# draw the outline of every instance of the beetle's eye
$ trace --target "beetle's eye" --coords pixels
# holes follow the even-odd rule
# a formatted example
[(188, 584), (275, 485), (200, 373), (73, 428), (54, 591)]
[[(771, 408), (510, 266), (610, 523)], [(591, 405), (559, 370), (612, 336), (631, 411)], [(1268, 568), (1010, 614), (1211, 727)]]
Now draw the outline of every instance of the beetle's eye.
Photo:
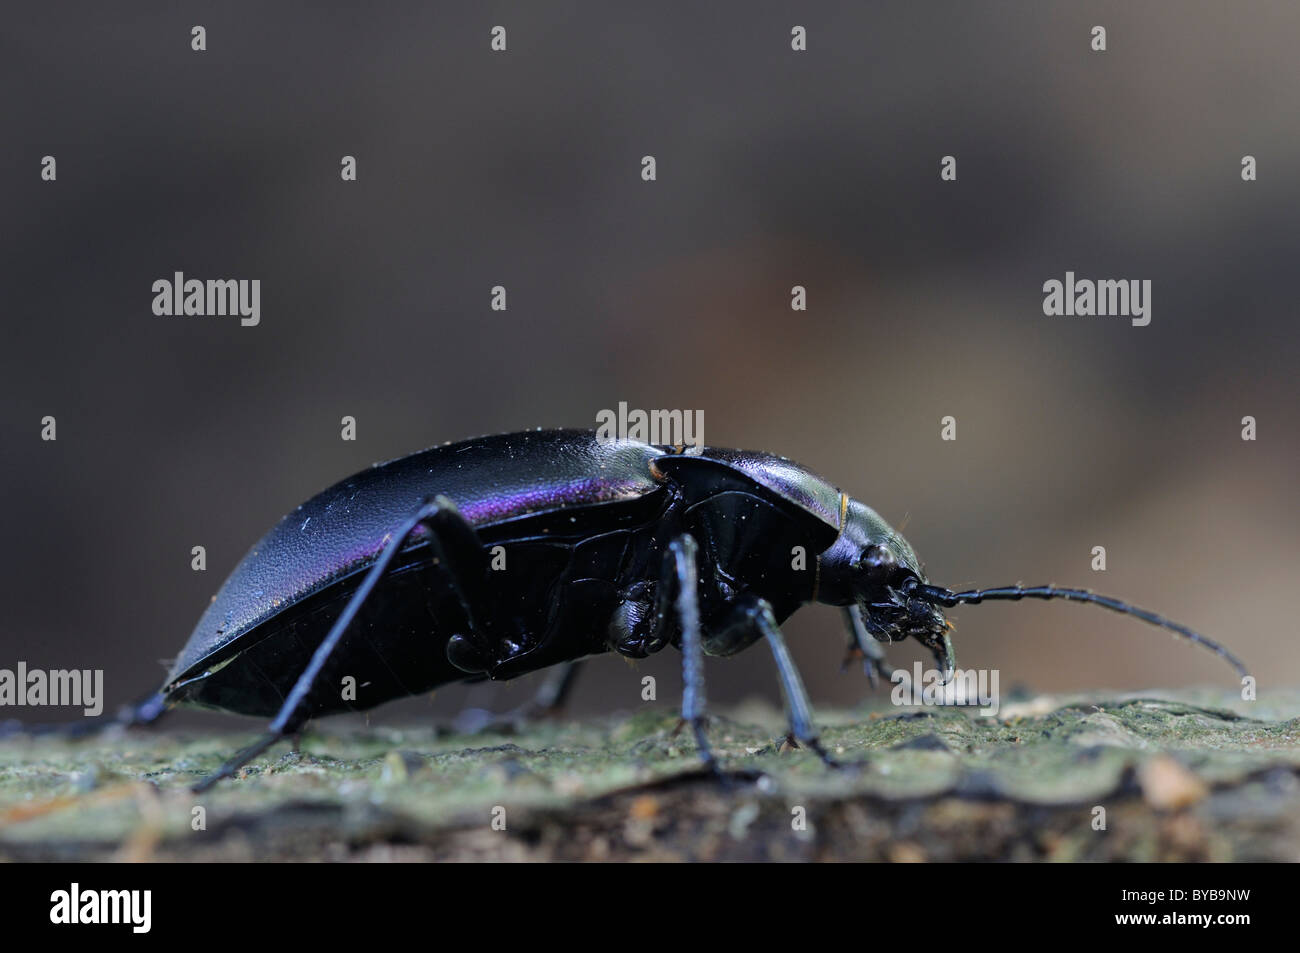
[(889, 547), (879, 544), (872, 544), (864, 550), (861, 559), (861, 564), (870, 579), (878, 581), (888, 580), (898, 568), (896, 556)]

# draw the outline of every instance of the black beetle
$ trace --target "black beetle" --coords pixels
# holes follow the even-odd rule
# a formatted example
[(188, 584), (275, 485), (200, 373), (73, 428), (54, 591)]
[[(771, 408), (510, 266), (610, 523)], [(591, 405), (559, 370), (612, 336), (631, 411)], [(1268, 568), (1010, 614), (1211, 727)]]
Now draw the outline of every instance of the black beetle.
[(844, 608), (852, 652), (865, 658), (869, 675), (888, 674), (878, 642), (919, 639), (948, 674), (955, 664), (943, 607), (994, 599), (1055, 598), (1091, 602), (1175, 631), (1246, 671), (1227, 650), (1191, 630), (1151, 613), (1084, 590), (1020, 586), (957, 592), (928, 584), (913, 548), (873, 510), (792, 461), (766, 453), (710, 448), (694, 451), (630, 441), (603, 442), (590, 430), (537, 430), (442, 445), (373, 467), (328, 488), (282, 519), (241, 561), (211, 602), (158, 692), (117, 719), (132, 724), (152, 722), (171, 706), (191, 705), (272, 718), (268, 732), (195, 788), (202, 791), (317, 716), (360, 709), (464, 679), (507, 679), (611, 650), (638, 659), (674, 644), (684, 654), (683, 720), (693, 728), (701, 758), (716, 770), (704, 730), (703, 657), (731, 655), (764, 638), (774, 655), (785, 698), (791, 738), (835, 763), (817, 740), (808, 699), (777, 626), (801, 606), (814, 601)]

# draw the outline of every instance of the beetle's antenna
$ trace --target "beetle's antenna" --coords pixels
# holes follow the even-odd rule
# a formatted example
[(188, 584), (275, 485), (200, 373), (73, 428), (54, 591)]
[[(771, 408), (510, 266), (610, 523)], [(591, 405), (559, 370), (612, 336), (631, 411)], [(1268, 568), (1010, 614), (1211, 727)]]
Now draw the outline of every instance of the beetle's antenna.
[(1052, 585), (1025, 587), (1020, 585), (954, 592), (943, 587), (915, 583), (907, 590), (908, 594), (934, 604), (950, 607), (963, 603), (976, 604), (986, 600), (1061, 599), (1095, 604), (1119, 613), (1134, 616), (1150, 624), (1170, 630), (1218, 655), (1245, 677), (1249, 675), (1243, 663), (1223, 646), (1189, 628), (1150, 611), (1126, 603), (1114, 598), (1094, 593), (1089, 590), (1057, 587)]

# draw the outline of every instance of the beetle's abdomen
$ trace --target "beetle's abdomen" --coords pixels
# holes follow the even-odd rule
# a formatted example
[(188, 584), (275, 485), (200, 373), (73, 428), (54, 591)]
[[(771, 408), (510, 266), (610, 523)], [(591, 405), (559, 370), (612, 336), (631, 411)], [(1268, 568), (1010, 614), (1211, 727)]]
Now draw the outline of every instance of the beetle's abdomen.
[[(169, 683), (242, 648), (231, 643), (251, 635), (254, 642), (270, 635), (292, 639), (298, 615), (314, 610), (305, 601), (342, 580), (365, 571), (387, 542), (388, 534), (410, 517), (427, 497), (439, 494), (449, 497), (474, 526), (499, 535), (509, 535), (508, 526), (550, 513), (571, 514), (575, 522), (588, 510), (632, 504), (659, 488), (647, 465), (659, 452), (648, 445), (632, 443), (601, 444), (592, 432), (556, 430), (500, 435), (440, 446), (372, 467), (328, 488), (282, 519), (237, 565), (199, 621), (168, 677)], [(287, 646), (276, 652), (294, 652)]]

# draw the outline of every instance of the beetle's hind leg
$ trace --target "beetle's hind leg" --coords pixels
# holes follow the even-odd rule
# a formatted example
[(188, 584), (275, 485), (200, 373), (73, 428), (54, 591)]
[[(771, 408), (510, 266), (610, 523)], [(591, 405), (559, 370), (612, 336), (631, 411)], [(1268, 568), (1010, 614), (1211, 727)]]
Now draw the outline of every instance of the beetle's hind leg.
[(547, 671), (533, 698), (512, 710), (499, 715), (480, 708), (468, 708), (458, 713), (453, 722), (456, 732), (470, 734), (498, 729), (513, 729), (520, 724), (557, 715), (564, 710), (582, 666), (582, 660), (560, 662)]
[(223, 764), (219, 770), (195, 786), (195, 793), (206, 790), (222, 779), (233, 776), (239, 769), (287, 735), (299, 730), (310, 716), (308, 705), (329, 660), (379, 584), (389, 572), (398, 554), (420, 528), (424, 529), (435, 552), (435, 565), (441, 566), (461, 599), (471, 630), (474, 625), (474, 597), (465, 580), (479, 578), (475, 572), (464, 572), (466, 559), (487, 558), (480, 544), (475, 550), (477, 535), (448, 498), (439, 496), (427, 501), (393, 534), (362, 582), (300, 675), (266, 734)]
[(250, 761), (264, 752), (283, 737), (283, 733), (272, 730), (250, 745), (240, 750), (217, 771), (193, 786), (191, 790), (196, 794), (203, 793), (225, 778), (234, 776), (236, 772)]
[(0, 721), (0, 739), (18, 735), (33, 736), (51, 736), (77, 739), (98, 734), (111, 728), (132, 728), (152, 725), (169, 711), (165, 691), (160, 690), (135, 703), (122, 707), (115, 715), (83, 720), (85, 721), (48, 724), (25, 724), (16, 720)]

